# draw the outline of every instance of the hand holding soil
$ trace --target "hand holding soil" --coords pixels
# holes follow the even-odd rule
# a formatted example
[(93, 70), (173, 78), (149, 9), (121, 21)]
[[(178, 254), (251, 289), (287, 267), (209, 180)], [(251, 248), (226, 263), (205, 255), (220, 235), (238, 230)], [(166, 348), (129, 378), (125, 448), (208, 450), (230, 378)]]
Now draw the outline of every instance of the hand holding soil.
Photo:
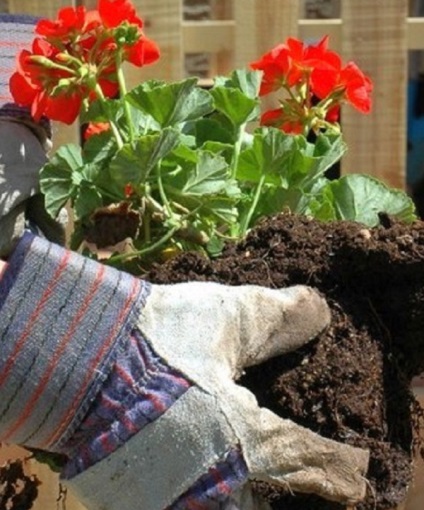
[[(245, 242), (229, 247), (220, 258), (212, 261), (195, 254), (186, 254), (151, 272), (149, 278), (156, 282), (174, 282), (182, 280), (209, 280), (236, 285), (250, 283), (276, 288), (297, 284), (305, 284), (315, 287), (324, 294), (331, 309), (332, 317), (330, 328), (315, 342), (290, 355), (250, 369), (240, 381), (254, 392), (260, 403), (284, 418), (288, 418), (325, 436), (349, 444), (370, 449), (371, 457), (367, 475), (370, 485), (365, 502), (358, 505), (358, 510), (390, 509), (402, 502), (412, 481), (412, 457), (421, 445), (418, 432), (424, 416), (410, 389), (412, 378), (422, 373), (424, 366), (424, 286), (424, 225), (421, 221), (410, 225), (393, 223), (387, 218), (382, 218), (382, 226), (369, 230), (357, 223), (347, 222), (323, 223), (293, 215), (283, 215), (265, 221), (250, 233)], [(274, 509), (340, 509), (344, 506), (317, 498), (282, 492), (261, 482), (256, 486), (258, 490), (268, 495)]]

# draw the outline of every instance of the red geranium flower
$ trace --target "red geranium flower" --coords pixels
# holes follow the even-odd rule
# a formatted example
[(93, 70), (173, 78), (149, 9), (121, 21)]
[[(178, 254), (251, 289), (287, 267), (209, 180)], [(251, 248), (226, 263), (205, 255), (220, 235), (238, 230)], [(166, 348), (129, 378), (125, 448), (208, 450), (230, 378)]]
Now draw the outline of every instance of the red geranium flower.
[(262, 118), (262, 124), (273, 125), (287, 132), (296, 132), (312, 130), (318, 132), (338, 122), (340, 105), (345, 102), (349, 103), (363, 113), (369, 113), (371, 106), (370, 94), (372, 90), (371, 80), (352, 62), (343, 67), (341, 58), (338, 54), (328, 49), (329, 37), (325, 36), (317, 44), (308, 46), (298, 39), (288, 38), (286, 42), (277, 46), (257, 61), (251, 64), (252, 68), (263, 72), (260, 90), (260, 96), (282, 88), (286, 90), (290, 97), (282, 101), (283, 108), (266, 112)]
[(36, 24), (35, 32), (39, 35), (47, 37), (62, 38), (64, 37), (69, 38), (70, 34), (77, 32), (82, 30), (85, 24), (86, 18), (86, 9), (82, 5), (77, 7), (66, 7), (59, 10), (57, 20), (42, 19)]
[(328, 78), (335, 79), (333, 75), (339, 71), (341, 66), (341, 61), (339, 56), (335, 52), (328, 50), (328, 37), (326, 36), (315, 45), (305, 46), (303, 42), (294, 38), (288, 38), (285, 44), (281, 44), (276, 47), (266, 54), (259, 60), (251, 64), (251, 68), (263, 71), (263, 75), (260, 94), (264, 95), (270, 92), (277, 90), (282, 87), (290, 88), (298, 84), (311, 81), (312, 85), (314, 84), (314, 73), (318, 70), (325, 70), (328, 74)]
[(141, 28), (143, 27), (143, 21), (137, 16), (135, 8), (130, 0), (99, 0), (98, 9), (102, 21), (106, 27), (114, 28), (125, 22), (136, 25)]
[(18, 55), (17, 70), (10, 78), (10, 89), (16, 103), (25, 106), (29, 106), (33, 117), (37, 122), (43, 115), (47, 115), (53, 120), (60, 120), (67, 123), (73, 122), (78, 114), (77, 110), (81, 107), (81, 92), (71, 87), (62, 95), (67, 98), (62, 101), (60, 97), (53, 93), (54, 89), (61, 80), (70, 80), (74, 77), (72, 71), (65, 68), (55, 67), (54, 63), (60, 51), (47, 41), (39, 38), (35, 38), (32, 47), (32, 53), (25, 49)]
[(139, 67), (152, 63), (159, 58), (159, 50), (156, 44), (144, 36), (141, 30), (143, 22), (136, 14), (135, 9), (130, 0), (99, 0), (98, 9), (89, 11), (82, 7), (67, 7), (59, 10), (57, 20), (42, 20), (37, 24), (36, 32), (39, 36), (33, 42), (32, 53), (25, 49), (19, 56), (17, 70), (10, 80), (10, 89), (15, 101), (21, 105), (30, 107), (35, 120), (39, 120), (42, 115), (46, 115), (55, 120), (71, 123), (75, 120), (85, 99), (91, 101), (100, 96), (113, 98), (120, 92), (117, 76), (117, 67), (119, 60), (128, 61)]
[(262, 56), (260, 60), (251, 63), (251, 69), (256, 70), (263, 71), (263, 75), (260, 90), (260, 95), (262, 96), (279, 89), (283, 84), (289, 69), (290, 62), (289, 61), (289, 57), (286, 45), (282, 44), (274, 48), (269, 52)]

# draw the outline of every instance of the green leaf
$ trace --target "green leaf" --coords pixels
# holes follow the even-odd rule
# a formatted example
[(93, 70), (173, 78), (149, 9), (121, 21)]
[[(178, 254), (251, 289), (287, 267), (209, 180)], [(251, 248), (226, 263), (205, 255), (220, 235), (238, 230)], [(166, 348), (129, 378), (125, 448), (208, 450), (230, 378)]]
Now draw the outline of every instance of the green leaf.
[(228, 180), (228, 176), (229, 166), (223, 157), (207, 152), (200, 151), (198, 162), (193, 168), (182, 190), (185, 193), (192, 195), (211, 195), (220, 193), (223, 191), (229, 192), (232, 188), (232, 184)]
[(234, 151), (233, 145), (219, 142), (211, 141), (207, 141), (202, 145), (201, 150), (213, 153), (219, 155), (223, 156), (227, 163), (230, 165), (232, 162)]
[(266, 177), (265, 182), (277, 185), (283, 185), (282, 174), (286, 161), (289, 157), (295, 143), (295, 137), (285, 134), (279, 130), (274, 128), (264, 128), (259, 130), (255, 133), (252, 146), (248, 149), (242, 152), (239, 158), (237, 170), (237, 179), (254, 183), (259, 182), (264, 174)]
[(223, 224), (231, 224), (236, 222), (238, 218), (238, 212), (236, 207), (234, 198), (219, 196), (213, 196), (204, 201), (203, 202), (201, 207), (199, 210), (199, 214), (203, 217), (213, 218)]
[(304, 189), (310, 189), (320, 177), (322, 177), (326, 171), (334, 165), (340, 160), (347, 150), (347, 146), (340, 135), (329, 134), (323, 133), (318, 136), (314, 145), (313, 158), (313, 163), (306, 178), (302, 183)]
[(75, 221), (85, 217), (89, 215), (96, 209), (103, 205), (103, 199), (101, 194), (97, 188), (86, 181), (82, 181), (81, 185), (78, 190), (76, 197), (73, 203), (73, 208), (75, 215)]
[(232, 123), (236, 127), (241, 126), (247, 122), (253, 120), (257, 117), (259, 100), (248, 97), (240, 90), (236, 88), (229, 88), (222, 86), (215, 86), (210, 92), (214, 100), (216, 109), (226, 116)]
[(197, 150), (191, 148), (181, 144), (174, 149), (167, 159), (176, 163), (183, 166), (185, 165), (196, 164), (198, 160), (198, 154)]
[[(359, 222), (371, 227), (379, 224), (378, 214), (383, 212), (396, 217), (403, 221), (410, 222), (416, 219), (414, 202), (402, 191), (388, 188), (385, 184), (372, 177), (361, 174), (349, 174), (335, 181), (330, 181), (322, 191), (321, 201), (317, 198), (313, 208), (322, 219), (328, 219), (333, 207), (335, 219), (340, 220), (350, 220)], [(323, 209), (317, 208), (319, 203)]]
[(60, 210), (75, 193), (75, 185), (79, 183), (80, 178), (78, 172), (83, 163), (80, 147), (71, 144), (60, 147), (50, 160), (41, 170), (40, 175), (40, 187), (42, 192), (45, 196), (45, 203), (47, 212), (53, 217), (56, 217)]
[(303, 135), (294, 135), (286, 134), (275, 128), (259, 128), (255, 133), (252, 147), (242, 152), (240, 156), (237, 171), (237, 178), (241, 180), (256, 183), (265, 175), (265, 182), (286, 189), (297, 187), (305, 192), (309, 192), (326, 171), (341, 158), (346, 149), (346, 145), (340, 136), (321, 134), (317, 139), (316, 143), (309, 143)]
[(231, 82), (232, 86), (238, 88), (248, 97), (252, 99), (256, 99), (258, 98), (262, 77), (262, 72), (243, 69), (233, 71), (231, 78)]
[(139, 137), (135, 142), (125, 144), (116, 154), (112, 160), (109, 169), (109, 174), (112, 179), (123, 188), (128, 183), (139, 184), (145, 182), (149, 175), (161, 159), (165, 157), (178, 145), (179, 133), (173, 129), (167, 128), (160, 133)]
[(111, 132), (103, 132), (99, 134), (91, 136), (85, 143), (83, 149), (83, 157), (85, 162), (90, 163), (104, 163), (109, 161), (115, 153), (117, 149), (116, 141)]
[(229, 144), (233, 142), (233, 133), (231, 133), (217, 120), (210, 118), (204, 118), (206, 119), (201, 119), (196, 122), (195, 129), (196, 142), (199, 147), (205, 143), (211, 141), (225, 143)]
[(112, 119), (117, 120), (124, 115), (122, 102), (120, 100), (112, 99), (105, 99), (99, 100), (99, 99), (90, 103), (88, 110), (86, 112), (82, 112), (81, 121), (82, 123), (93, 122), (106, 122)]
[(240, 69), (232, 72), (231, 77), (223, 76), (219, 76), (215, 77), (214, 82), (215, 87), (235, 88), (241, 91), (249, 98), (254, 99), (258, 98), (260, 86), (262, 78), (262, 71), (257, 71), (245, 69)]
[(129, 92), (126, 97), (131, 104), (152, 116), (162, 127), (175, 126), (184, 122), (199, 118), (213, 111), (213, 102), (209, 92), (197, 86), (197, 78), (190, 78), (184, 81), (168, 84), (159, 84), (150, 88), (142, 85)]
[(221, 253), (225, 246), (225, 244), (224, 240), (216, 236), (212, 236), (208, 243), (207, 244), (206, 248), (208, 253), (210, 257), (215, 257), (217, 256)]

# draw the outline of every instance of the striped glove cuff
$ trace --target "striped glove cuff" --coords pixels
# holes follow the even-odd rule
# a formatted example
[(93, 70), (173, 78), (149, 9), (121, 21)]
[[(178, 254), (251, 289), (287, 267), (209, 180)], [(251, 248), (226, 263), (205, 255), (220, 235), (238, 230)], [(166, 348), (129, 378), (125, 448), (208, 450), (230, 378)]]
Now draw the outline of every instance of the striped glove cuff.
[(2, 346), (2, 355), (0, 361), (0, 441), (19, 444), (57, 452), (78, 426), (109, 373), (110, 368), (120, 351), (124, 349), (150, 288), (148, 284), (127, 274), (102, 265), (27, 233), (20, 242), (9, 261), (9, 265), (0, 283), (0, 331)]

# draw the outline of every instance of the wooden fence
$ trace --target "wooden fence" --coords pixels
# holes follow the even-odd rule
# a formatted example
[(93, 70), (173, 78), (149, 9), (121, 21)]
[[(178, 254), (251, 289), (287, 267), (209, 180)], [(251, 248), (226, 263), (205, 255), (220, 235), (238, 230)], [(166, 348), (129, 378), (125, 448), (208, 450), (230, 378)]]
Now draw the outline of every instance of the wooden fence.
[[(190, 21), (184, 18), (184, 0), (132, 0), (147, 23), (145, 29), (148, 36), (156, 40), (161, 47), (162, 57), (158, 64), (139, 70), (127, 69), (130, 85), (149, 78), (176, 80), (186, 77), (185, 56), (195, 54), (209, 54), (209, 77), (225, 73), (235, 68), (247, 66), (249, 62), (289, 36), (295, 36), (313, 41), (329, 33), (332, 48), (340, 52), (345, 60), (354, 60), (374, 80), (374, 111), (366, 117), (347, 107), (343, 112), (343, 130), (349, 149), (342, 163), (342, 173), (359, 172), (369, 173), (396, 187), (404, 188), (406, 180), (408, 50), (424, 50), (424, 18), (408, 18), (408, 0), (340, 0), (340, 19), (302, 19), (304, 0), (210, 0), (209, 4), (220, 19)], [(26, 13), (52, 17), (59, 7), (73, 3), (69, 0), (2, 0), (10, 12)], [(34, 510), (53, 510), (62, 506), (55, 501), (58, 493), (56, 478), (44, 468), (36, 467), (44, 482), (41, 497)], [(56, 144), (78, 139), (77, 127), (65, 128), (56, 126)], [(418, 487), (407, 506), (408, 510), (423, 509), (422, 490)], [(81, 505), (70, 498), (66, 510), (84, 510)], [(74, 4), (83, 4), (92, 8), (97, 0), (74, 0)]]

